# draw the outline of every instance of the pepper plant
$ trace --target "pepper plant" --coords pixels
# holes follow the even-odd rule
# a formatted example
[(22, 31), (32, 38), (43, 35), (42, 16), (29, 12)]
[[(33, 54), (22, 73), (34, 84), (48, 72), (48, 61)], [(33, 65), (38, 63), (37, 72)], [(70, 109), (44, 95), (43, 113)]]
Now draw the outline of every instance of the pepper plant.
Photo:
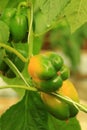
[[(76, 118), (77, 115), (80, 110), (87, 113), (87, 107), (81, 104), (79, 100), (78, 94), (73, 84), (69, 81), (70, 73), (69, 69), (65, 64), (62, 57), (58, 54), (54, 52), (48, 52), (42, 53), (41, 49), (43, 44), (44, 36), (46, 33), (55, 27), (64, 20), (68, 21), (71, 28), (72, 33), (83, 24), (87, 21), (85, 13), (81, 11), (84, 10), (87, 4), (86, 0), (81, 1), (77, 0), (78, 1), (72, 0), (46, 0), (48, 1), (42, 0), (18, 0), (16, 1), (4, 0), (0, 2), (0, 14), (1, 12), (0, 19), (0, 77), (8, 84), (4, 86), (0, 86), (0, 89), (11, 88), (15, 90), (17, 94), (21, 93), (19, 97), (18, 103), (12, 106), (1, 115), (0, 120), (0, 130), (58, 130), (64, 129), (67, 130), (81, 130), (80, 124)], [(86, 3), (84, 7), (83, 3)]]

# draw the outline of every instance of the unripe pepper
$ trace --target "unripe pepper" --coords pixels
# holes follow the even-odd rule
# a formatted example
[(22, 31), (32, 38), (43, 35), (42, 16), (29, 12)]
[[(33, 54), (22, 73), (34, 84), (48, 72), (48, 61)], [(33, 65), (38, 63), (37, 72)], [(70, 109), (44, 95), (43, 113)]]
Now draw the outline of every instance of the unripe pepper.
[(27, 32), (28, 23), (27, 18), (25, 15), (21, 14), (17, 13), (19, 14), (15, 14), (14, 18), (13, 16), (10, 22), (10, 30), (13, 40), (16, 42), (22, 41), (25, 37)]

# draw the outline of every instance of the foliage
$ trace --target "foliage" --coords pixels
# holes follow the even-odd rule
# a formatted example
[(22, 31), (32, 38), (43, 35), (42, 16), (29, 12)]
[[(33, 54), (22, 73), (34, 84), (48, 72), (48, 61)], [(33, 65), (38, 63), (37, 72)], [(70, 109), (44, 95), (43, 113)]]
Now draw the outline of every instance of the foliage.
[[(0, 21), (0, 42), (6, 43), (8, 41), (9, 37), (9, 29), (7, 25), (2, 21)], [(4, 34), (5, 34), (5, 35), (4, 36)]]
[[(63, 121), (62, 123), (61, 121), (56, 119), (50, 115), (48, 116), (48, 114), (44, 107), (44, 105), (38, 94), (39, 93), (33, 92), (34, 93), (30, 92), (26, 92), (26, 94), (22, 100), (15, 105), (13, 106), (2, 115), (0, 120), (1, 124), (1, 130), (12, 130), (10, 129), (17, 130), (22, 130), (20, 129), (27, 130), (56, 130), (56, 129), (60, 130), (64, 129), (68, 130), (69, 129), (74, 130), (76, 128), (77, 130), (81, 130), (79, 123), (76, 119), (77, 118), (74, 118), (70, 120), (67, 122)], [(8, 120), (11, 119), (12, 119), (12, 121)], [(47, 118), (49, 117), (49, 119)]]
[(87, 37), (87, 32), (86, 27), (87, 29), (87, 23), (84, 24), (71, 35), (70, 31), (70, 27), (66, 21), (65, 20), (63, 21), (59, 24), (58, 25), (57, 27), (53, 29), (49, 32), (49, 36), (47, 40), (49, 41), (50, 45), (51, 48), (53, 49), (57, 49), (57, 48), (63, 52), (69, 59), (71, 64), (71, 70), (73, 70), (75, 72), (78, 68), (80, 61), (81, 47), (83, 46), (84, 42), (85, 39), (86, 41)]
[[(71, 25), (71, 31), (74, 32), (85, 23), (87, 22), (86, 14), (87, 8), (86, 9), (87, 5), (87, 4), (86, 0), (76, 0), (78, 1), (72, 0), (71, 2), (67, 7), (66, 9), (65, 7), (64, 13), (66, 16), (68, 20), (70, 25)], [(85, 6), (84, 4), (85, 2)]]
[[(8, 25), (0, 18), (0, 77), (5, 81), (7, 85), (5, 86), (0, 86), (1, 90), (3, 88), (13, 88), (21, 97), (20, 101), (16, 104), (10, 107), (5, 113), (1, 115), (0, 120), (0, 130), (52, 130), (60, 129), (58, 130), (66, 129), (73, 130), (76, 128), (77, 130), (81, 130), (80, 125), (76, 118), (70, 119), (68, 124), (66, 121), (61, 121), (56, 119), (49, 114), (45, 109), (45, 107), (36, 88), (33, 87), (33, 84), (30, 76), (27, 69), (28, 68), (28, 64), (32, 55), (34, 55), (40, 53), (43, 44), (44, 36), (48, 31), (53, 29), (58, 26), (60, 22), (61, 22), (66, 18), (69, 23), (72, 32), (76, 30), (79, 27), (86, 22), (86, 14), (85, 16), (86, 4), (83, 7), (83, 3), (87, 3), (86, 2), (86, 1), (78, 0), (77, 1), (73, 0), (53, 0), (19, 0), (2, 0), (4, 1), (0, 1), (0, 13), (2, 17), (3, 11), (7, 8), (16, 8), (16, 12), (22, 10), (21, 14), (25, 16), (26, 14), (28, 22), (27, 33), (24, 39), (20, 40), (17, 44), (12, 36), (10, 28), (10, 25)], [(75, 107), (85, 112), (87, 112), (87, 108), (73, 101), (68, 98), (61, 96), (55, 93), (52, 93), (55, 97), (72, 104)], [(70, 43), (69, 49), (73, 50), (74, 51), (78, 49), (75, 45)], [(64, 31), (67, 29), (63, 30), (64, 35), (63, 36), (66, 34), (66, 40), (67, 38), (68, 32), (71, 36), (70, 32)], [(74, 58), (73, 53), (69, 53), (70, 57)], [(64, 43), (65, 44), (61, 44), (62, 48), (67, 45)], [(66, 49), (64, 50), (67, 54)], [(81, 20), (81, 16), (83, 19)]]

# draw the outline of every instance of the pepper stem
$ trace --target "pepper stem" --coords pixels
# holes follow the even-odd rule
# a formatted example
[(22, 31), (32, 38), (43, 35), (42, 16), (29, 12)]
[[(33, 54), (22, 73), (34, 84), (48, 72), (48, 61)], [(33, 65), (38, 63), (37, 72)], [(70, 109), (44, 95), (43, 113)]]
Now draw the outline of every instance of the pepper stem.
[(33, 4), (31, 2), (31, 5), (29, 9), (28, 10), (27, 14), (28, 20), (29, 29), (28, 33), (29, 31), (28, 36), (28, 41), (29, 51), (29, 55), (28, 53), (29, 58), (30, 60), (30, 58), (33, 54), (33, 26), (32, 28), (33, 20)]
[(28, 7), (27, 2), (23, 2), (19, 3), (19, 4), (17, 8), (17, 14), (20, 14), (21, 10), (21, 7)]
[(63, 100), (63, 101), (68, 103), (69, 104), (73, 104), (71, 105), (76, 106), (74, 107), (78, 110), (84, 111), (83, 112), (87, 113), (87, 106), (85, 106), (81, 104), (74, 101), (68, 97), (64, 96), (61, 95), (55, 92), (51, 93), (50, 94), (61, 100)]

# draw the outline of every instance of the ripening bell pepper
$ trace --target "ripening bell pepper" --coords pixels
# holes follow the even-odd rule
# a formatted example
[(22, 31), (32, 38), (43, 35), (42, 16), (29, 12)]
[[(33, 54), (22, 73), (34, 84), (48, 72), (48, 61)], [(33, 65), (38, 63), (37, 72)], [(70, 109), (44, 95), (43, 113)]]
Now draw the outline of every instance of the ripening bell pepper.
[(69, 72), (68, 70), (64, 65), (62, 57), (57, 54), (53, 52), (46, 52), (48, 53), (40, 54), (36, 55), (31, 57), (30, 60), (29, 64), (28, 65), (28, 71), (30, 75), (31, 76), (34, 83), (34, 86), (38, 89), (45, 92), (51, 92), (55, 91), (61, 87), (62, 85), (63, 80), (67, 79), (69, 76)]
[(62, 77), (57, 75), (55, 76), (54, 77), (47, 80), (33, 79), (34, 85), (35, 87), (42, 91), (47, 92), (51, 92), (55, 91), (61, 87), (63, 82), (62, 78), (60, 78)]
[[(58, 119), (62, 120), (66, 120), (77, 115), (78, 111), (78, 110), (74, 105), (68, 104), (68, 103), (61, 100), (57, 98), (52, 95), (44, 93), (45, 92), (41, 92), (41, 98), (44, 103), (46, 108), (48, 112)], [(79, 102), (79, 98), (76, 90), (74, 86), (69, 80), (65, 80), (63, 83), (62, 87), (59, 88), (56, 92), (61, 95), (64, 96), (66, 96), (76, 102)]]
[(36, 56), (31, 57), (28, 67), (28, 70), (32, 78), (38, 78), (43, 80), (52, 78), (53, 77), (56, 75), (56, 71), (49, 59), (45, 56), (40, 54), (38, 55), (34, 55)]

